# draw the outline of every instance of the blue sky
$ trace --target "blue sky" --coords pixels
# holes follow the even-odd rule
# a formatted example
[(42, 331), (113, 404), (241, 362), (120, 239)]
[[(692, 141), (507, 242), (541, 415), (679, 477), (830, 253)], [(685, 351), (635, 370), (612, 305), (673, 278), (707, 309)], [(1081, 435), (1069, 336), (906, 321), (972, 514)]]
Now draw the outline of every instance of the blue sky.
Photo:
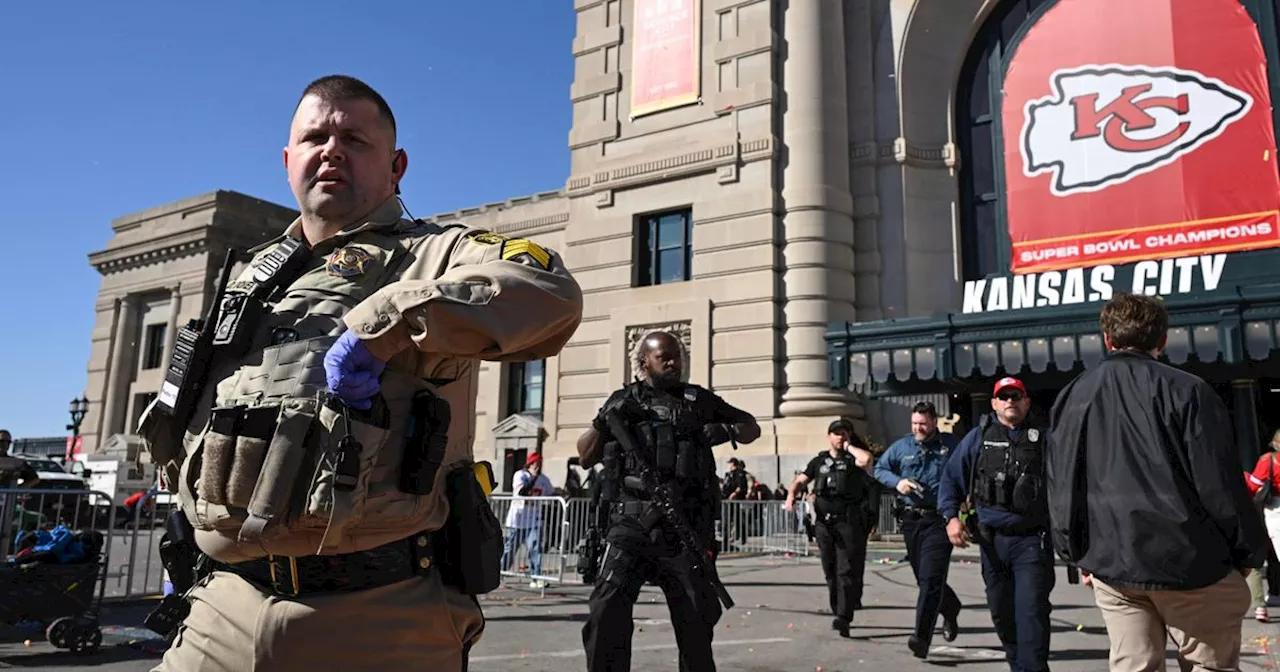
[(291, 110), (303, 86), (318, 76), (338, 72), (363, 78), (386, 97), (397, 117), (400, 143), (410, 157), (402, 187), (406, 204), (417, 217), (561, 187), (567, 175), (574, 13), (572, 0), (396, 1), (341, 2), (334, 0), (202, 3), (74, 0), (68, 3), (18, 3), (6, 9), (0, 31), (0, 119), (6, 135), (0, 170), (0, 219), (6, 248), (0, 268), (0, 316), (5, 321), (0, 348), (0, 424), (18, 437), (64, 435), (68, 402), (84, 391), (94, 304), (101, 280), (86, 256), (107, 246), (112, 218), (217, 189), (235, 190), (294, 208), (281, 161)]

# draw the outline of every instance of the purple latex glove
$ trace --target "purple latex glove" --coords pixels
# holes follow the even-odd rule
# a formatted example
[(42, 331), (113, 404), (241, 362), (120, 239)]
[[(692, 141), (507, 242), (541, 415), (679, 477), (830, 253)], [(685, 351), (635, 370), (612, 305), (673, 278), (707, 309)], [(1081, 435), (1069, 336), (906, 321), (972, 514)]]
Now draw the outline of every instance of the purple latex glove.
[(324, 357), (324, 365), (329, 389), (353, 408), (364, 410), (371, 408), (373, 398), (380, 390), (379, 378), (387, 364), (373, 356), (364, 343), (352, 331), (347, 331), (333, 344)]

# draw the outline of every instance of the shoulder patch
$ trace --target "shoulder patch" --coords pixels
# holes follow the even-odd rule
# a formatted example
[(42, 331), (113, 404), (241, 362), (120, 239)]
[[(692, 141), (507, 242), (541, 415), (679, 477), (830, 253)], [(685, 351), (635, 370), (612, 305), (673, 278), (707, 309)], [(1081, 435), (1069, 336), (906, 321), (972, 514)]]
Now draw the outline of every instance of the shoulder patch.
[(523, 256), (528, 256), (540, 269), (549, 270), (551, 260), (550, 255), (545, 249), (529, 240), (521, 239), (508, 239), (503, 242), (501, 256), (502, 260), (516, 260)]
[(476, 230), (466, 234), (466, 237), (471, 239), (473, 243), (484, 245), (499, 245), (510, 239), (505, 236), (487, 231)]

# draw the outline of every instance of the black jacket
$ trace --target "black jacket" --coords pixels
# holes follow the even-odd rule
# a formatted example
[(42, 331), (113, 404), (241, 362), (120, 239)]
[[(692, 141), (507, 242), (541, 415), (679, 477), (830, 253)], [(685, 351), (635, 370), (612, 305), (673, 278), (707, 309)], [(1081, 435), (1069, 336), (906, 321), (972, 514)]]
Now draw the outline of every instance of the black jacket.
[(1267, 557), (1268, 537), (1246, 491), (1228, 410), (1209, 385), (1196, 376), (1164, 364), (1144, 352), (1115, 352), (1096, 368), (1077, 377), (1057, 396), (1050, 415), (1051, 435), (1047, 463), (1048, 491), (1054, 546), (1060, 555), (1113, 586), (1135, 589), (1194, 589), (1214, 584), (1235, 569), (1261, 567)]

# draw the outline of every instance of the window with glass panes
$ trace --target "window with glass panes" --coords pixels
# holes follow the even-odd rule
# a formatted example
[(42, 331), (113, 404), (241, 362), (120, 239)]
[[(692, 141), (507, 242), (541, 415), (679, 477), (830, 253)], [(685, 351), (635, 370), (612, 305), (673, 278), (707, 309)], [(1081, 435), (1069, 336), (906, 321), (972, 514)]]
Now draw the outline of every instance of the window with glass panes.
[(523, 414), (541, 417), (543, 412), (545, 367), (545, 360), (534, 361), (510, 364), (508, 380), (507, 403), (508, 414)]
[(678, 210), (641, 216), (637, 221), (635, 267), (635, 286), (649, 286), (690, 280), (693, 254), (692, 233), (693, 225), (691, 209)]

